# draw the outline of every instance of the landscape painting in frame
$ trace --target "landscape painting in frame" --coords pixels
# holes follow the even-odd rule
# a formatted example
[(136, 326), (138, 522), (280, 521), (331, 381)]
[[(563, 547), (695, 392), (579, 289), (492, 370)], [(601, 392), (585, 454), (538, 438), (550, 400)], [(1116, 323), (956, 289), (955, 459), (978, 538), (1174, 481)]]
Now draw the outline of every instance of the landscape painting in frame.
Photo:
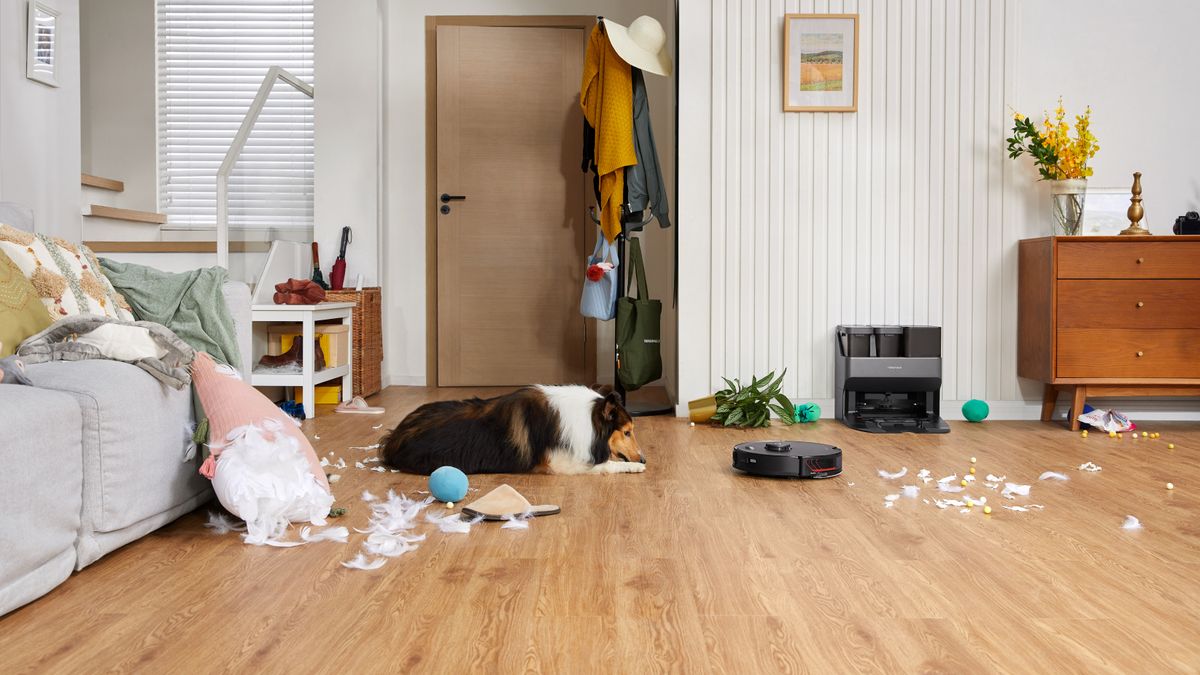
[(784, 18), (784, 111), (839, 112), (851, 112), (857, 109), (857, 63), (858, 35), (856, 14), (787, 14)]

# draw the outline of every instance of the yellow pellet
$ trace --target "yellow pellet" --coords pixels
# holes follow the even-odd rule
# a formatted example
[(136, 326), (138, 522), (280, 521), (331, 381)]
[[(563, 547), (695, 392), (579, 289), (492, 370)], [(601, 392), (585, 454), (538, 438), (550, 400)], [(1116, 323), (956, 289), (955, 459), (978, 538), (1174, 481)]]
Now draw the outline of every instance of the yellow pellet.
[(986, 514), (991, 514), (992, 510), (993, 509), (989, 506), (984, 506), (983, 511)]
[(961, 486), (965, 487), (968, 486), (968, 481), (964, 479), (960, 481)]
[(1081, 430), (1081, 437), (1083, 438), (1087, 438), (1088, 436), (1088, 432), (1087, 430), (1083, 430), (1082, 432)]
[(1173, 483), (1169, 482), (1166, 485), (1166, 486), (1168, 490), (1172, 490), (1175, 488), (1174, 487)]
[(1168, 443), (1168, 449), (1175, 449), (1175, 445), (1172, 443)]
[(969, 473), (973, 475), (977, 472), (976, 471), (975, 467), (970, 467), (969, 469)]
[(1114, 431), (1109, 431), (1108, 434), (1110, 438), (1115, 438), (1117, 435), (1118, 434)]
[(977, 459), (973, 455), (970, 459), (970, 461), (972, 464), (976, 463)]

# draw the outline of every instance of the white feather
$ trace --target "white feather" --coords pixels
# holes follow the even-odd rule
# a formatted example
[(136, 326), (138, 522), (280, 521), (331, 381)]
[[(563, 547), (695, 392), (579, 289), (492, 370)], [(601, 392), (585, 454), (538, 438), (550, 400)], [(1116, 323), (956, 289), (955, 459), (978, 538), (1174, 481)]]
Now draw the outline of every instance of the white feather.
[(1142, 526), (1139, 519), (1132, 515), (1127, 515), (1121, 529), (1131, 530), (1142, 529)]
[(1006, 476), (997, 476), (989, 473), (986, 477), (986, 481), (994, 483), (999, 483), (1005, 481)]
[(898, 472), (891, 472), (881, 469), (877, 470), (880, 477), (886, 479), (896, 479), (905, 476), (907, 473), (907, 467), (902, 467)]
[(954, 493), (962, 492), (966, 489), (964, 487), (945, 482), (939, 482), (938, 487), (939, 491), (943, 492)]
[(554, 386), (538, 385), (537, 389), (545, 395), (548, 402), (559, 418), (559, 434), (563, 449), (577, 463), (592, 465), (592, 454), (591, 450), (594, 432), (592, 424), (592, 413), (596, 401), (603, 398), (600, 394), (587, 387), (577, 385), (565, 386)]
[(1039, 476), (1039, 480), (1044, 480), (1053, 479), (1055, 480), (1066, 481), (1070, 479), (1067, 475), (1057, 472), (1050, 471), (1046, 471)]
[(344, 459), (339, 458), (334, 466), (339, 469), (344, 469), (348, 467)]
[(387, 471), (387, 468), (382, 466), (378, 466), (371, 469), (371, 471), (382, 473)]
[(379, 449), (382, 446), (378, 443), (372, 445), (366, 446), (352, 446), (348, 449), (353, 450), (358, 450), (367, 451)]
[(906, 485), (902, 487), (902, 496), (909, 498), (916, 498), (919, 493), (919, 488), (916, 486), (910, 485)]
[(386, 559), (381, 557), (369, 562), (363, 553), (359, 553), (355, 558), (349, 561), (345, 561), (341, 563), (345, 568), (364, 570), (372, 570), (380, 568), (386, 563)]
[(246, 529), (243, 523), (233, 521), (224, 514), (210, 511), (208, 515), (208, 520), (205, 524), (205, 527), (211, 529), (213, 534), (218, 535), (223, 535), (233, 531), (241, 532)]
[(429, 511), (425, 515), (425, 520), (436, 525), (442, 533), (456, 533), (467, 534), (471, 531), (471, 526), (483, 520), (482, 516), (477, 516), (471, 519), (463, 519), (462, 515), (458, 513), (449, 513), (445, 515), (438, 515)]
[(301, 546), (306, 542), (300, 541), (288, 541), (277, 538), (270, 538), (260, 541), (251, 542), (249, 539), (250, 535), (244, 534), (242, 539), (248, 543), (252, 543), (256, 545), (265, 545), (274, 547), (287, 548)]
[(1102, 468), (1094, 463), (1089, 461), (1079, 466), (1079, 470), (1090, 472), (1098, 472), (1102, 470)]
[(501, 529), (529, 529), (529, 520), (533, 517), (531, 513), (527, 511), (526, 513), (519, 515), (506, 515), (505, 518), (506, 522), (501, 527)]
[(379, 498), (367, 490), (364, 490), (361, 496), (362, 501), (367, 502), (377, 501)]
[(1022, 485), (1009, 482), (1005, 484), (1005, 487), (1001, 495), (1009, 499), (1013, 499), (1017, 496), (1029, 496), (1031, 485)]
[(341, 474), (329, 474), (327, 477), (328, 482), (332, 485), (338, 482), (341, 478)]
[(366, 467), (364, 463), (360, 461), (356, 461), (355, 464), (355, 468), (360, 469), (365, 469)]
[(931, 480), (931, 473), (927, 468), (923, 468), (918, 472), (917, 477), (925, 483), (929, 483)]
[(343, 543), (348, 541), (349, 532), (347, 528), (343, 526), (339, 526), (329, 527), (321, 531), (314, 534), (311, 527), (307, 526), (302, 526), (299, 532), (301, 540), (308, 543), (323, 541), (333, 541)]
[(938, 483), (946, 483), (955, 481), (958, 477), (957, 474), (955, 474), (938, 479)]
[[(323, 525), (335, 498), (311, 473), (309, 464), (295, 437), (279, 432), (279, 423), (268, 418), (261, 426), (247, 425), (230, 433), (217, 459), (213, 481), (213, 487), (222, 506), (246, 522), (247, 533), (243, 539), (248, 543), (277, 545), (291, 522), (308, 522), (314, 525)], [(269, 440), (263, 430), (276, 430)]]

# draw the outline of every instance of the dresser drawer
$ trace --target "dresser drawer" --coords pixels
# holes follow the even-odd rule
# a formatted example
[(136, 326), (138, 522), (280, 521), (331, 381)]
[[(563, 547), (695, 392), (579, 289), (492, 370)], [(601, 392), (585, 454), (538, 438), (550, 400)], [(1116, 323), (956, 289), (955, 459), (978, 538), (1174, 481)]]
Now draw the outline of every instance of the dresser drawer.
[(1176, 329), (1117, 329), (1059, 328), (1057, 335), (1057, 359), (1056, 376), (1060, 378), (1200, 378), (1200, 330)]
[(1063, 280), (1058, 282), (1057, 291), (1058, 327), (1063, 328), (1125, 328), (1136, 329), (1179, 328), (1200, 329), (1200, 280)]
[(1175, 242), (1065, 241), (1059, 240), (1057, 248), (1058, 278), (1063, 279), (1115, 279), (1119, 278), (1142, 279), (1200, 279), (1200, 242), (1188, 241)]

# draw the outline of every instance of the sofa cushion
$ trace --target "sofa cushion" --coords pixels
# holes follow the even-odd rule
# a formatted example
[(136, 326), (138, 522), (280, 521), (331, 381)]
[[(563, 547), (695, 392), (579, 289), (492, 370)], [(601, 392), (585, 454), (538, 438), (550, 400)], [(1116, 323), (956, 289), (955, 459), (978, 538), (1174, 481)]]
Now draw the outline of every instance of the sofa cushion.
[[(146, 532), (145, 523), (164, 524), (153, 517), (168, 511), (176, 517), (181, 506), (194, 505), (212, 493), (208, 481), (198, 474), (198, 458), (183, 462), (192, 415), (191, 389), (176, 390), (162, 384), (136, 366), (114, 361), (94, 360), (30, 365), (26, 373), (36, 386), (73, 394), (82, 414), (83, 508), (78, 567), (85, 566), (116, 547)], [(121, 532), (130, 529), (130, 538), (99, 537), (100, 533)]]
[(16, 385), (0, 385), (0, 466), (4, 467), (0, 481), (0, 541), (4, 543), (0, 557), (0, 616), (45, 594), (68, 577), (76, 562), (76, 539), (79, 533), (82, 489), (81, 414), (75, 399), (69, 394)]
[(51, 318), (36, 291), (20, 270), (3, 251), (0, 251), (0, 359), (13, 354), (22, 341), (49, 326), (51, 322)]
[(0, 224), (0, 250), (7, 254), (37, 291), (50, 315), (55, 318), (78, 314), (95, 314), (130, 321), (135, 319), (124, 298), (116, 292), (102, 270), (94, 253), (83, 244), (73, 244), (60, 238), (31, 233)]

